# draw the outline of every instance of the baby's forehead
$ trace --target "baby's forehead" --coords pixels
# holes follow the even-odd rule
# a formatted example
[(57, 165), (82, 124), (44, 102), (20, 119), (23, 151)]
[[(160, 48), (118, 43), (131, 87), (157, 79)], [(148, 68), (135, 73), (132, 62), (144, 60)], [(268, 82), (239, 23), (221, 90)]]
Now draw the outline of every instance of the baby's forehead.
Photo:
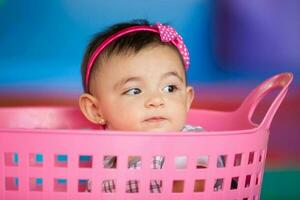
[(164, 70), (164, 68), (177, 68), (182, 71), (186, 71), (180, 55), (177, 50), (169, 46), (163, 45), (158, 46), (154, 46), (142, 49), (137, 52), (128, 52), (115, 54), (108, 58), (103, 63), (103, 67), (109, 68), (108, 67), (112, 68), (117, 66), (121, 66), (120, 70), (129, 70), (127, 71), (134, 70), (132, 71), (138, 70), (144, 66), (148, 66), (147, 70), (159, 66), (158, 70)]
[(96, 63), (97, 70), (93, 77), (94, 81), (100, 83), (105, 80), (109, 75), (110, 79), (108, 81), (116, 80), (119, 81), (122, 79), (133, 77), (140, 77), (141, 79), (145, 77), (150, 74), (157, 76), (153, 78), (158, 78), (162, 76), (166, 73), (173, 72), (183, 79), (184, 82), (186, 82), (185, 68), (182, 61), (180, 56), (177, 52), (177, 50), (169, 46), (165, 45), (158, 45), (143, 49), (138, 52), (125, 53), (121, 53), (111, 54), (110, 57), (107, 57)]
[[(104, 53), (101, 57), (99, 57), (100, 63), (99, 61), (98, 67), (103, 67), (107, 66), (108, 63), (123, 62), (124, 65), (126, 61), (130, 61), (138, 59), (143, 61), (144, 62), (148, 62), (148, 59), (159, 60), (167, 60), (176, 61), (180, 60), (181, 61), (181, 65), (185, 72), (185, 69), (184, 64), (182, 58), (182, 57), (178, 51), (174, 46), (167, 44), (152, 44), (154, 45), (149, 45), (136, 51), (135, 49), (129, 49), (122, 51), (111, 52), (109, 55)], [(169, 55), (168, 57), (164, 57), (160, 54), (167, 55), (165, 54)], [(156, 55), (155, 52), (160, 52)], [(145, 56), (140, 56), (143, 55)]]

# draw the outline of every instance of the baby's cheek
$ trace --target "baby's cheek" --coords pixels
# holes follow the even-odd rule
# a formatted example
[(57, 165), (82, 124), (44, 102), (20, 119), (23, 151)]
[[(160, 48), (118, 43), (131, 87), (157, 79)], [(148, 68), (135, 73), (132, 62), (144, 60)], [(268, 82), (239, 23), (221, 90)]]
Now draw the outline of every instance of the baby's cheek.
[(127, 106), (128, 107), (124, 106), (125, 107), (119, 108), (119, 109), (116, 113), (116, 117), (117, 117), (119, 122), (122, 122), (128, 124), (133, 123), (135, 122), (142, 111), (142, 109), (135, 108)]
[(176, 102), (178, 103), (174, 104), (174, 108), (172, 110), (173, 114), (178, 122), (179, 123), (185, 123), (185, 121), (187, 114), (186, 104), (183, 102)]
[(182, 112), (186, 110), (186, 103), (185, 99), (181, 96), (178, 97), (171, 100), (170, 101), (170, 106), (174, 108), (175, 110), (173, 111), (177, 112), (175, 111), (180, 112)]

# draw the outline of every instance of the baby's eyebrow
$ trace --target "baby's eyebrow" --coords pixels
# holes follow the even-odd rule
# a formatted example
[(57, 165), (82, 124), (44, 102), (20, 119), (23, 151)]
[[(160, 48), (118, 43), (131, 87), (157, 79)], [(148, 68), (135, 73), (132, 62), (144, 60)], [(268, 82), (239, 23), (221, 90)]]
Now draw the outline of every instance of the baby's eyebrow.
[(137, 81), (135, 82), (141, 81), (141, 78), (139, 77), (134, 77), (136, 76), (133, 77), (125, 78), (117, 82), (114, 86), (115, 90), (116, 89), (127, 83), (133, 81)]
[(170, 76), (174, 76), (178, 78), (181, 82), (184, 82), (182, 77), (176, 72), (175, 71), (171, 71), (169, 72), (168, 72), (162, 75), (161, 79), (164, 79)]

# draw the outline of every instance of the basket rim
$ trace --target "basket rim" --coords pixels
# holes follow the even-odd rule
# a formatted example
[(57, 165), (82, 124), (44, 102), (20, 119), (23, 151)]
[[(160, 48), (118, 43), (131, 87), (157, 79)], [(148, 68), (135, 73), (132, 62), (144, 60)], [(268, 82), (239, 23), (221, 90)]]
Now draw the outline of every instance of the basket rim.
[[(97, 129), (73, 129), (69, 128), (63, 129), (55, 128), (0, 128), (0, 133), (4, 132), (8, 132), (12, 133), (13, 132), (39, 133), (56, 134), (54, 133), (61, 134), (67, 134), (65, 133), (71, 134), (68, 132), (72, 131), (72, 134), (91, 134), (91, 135), (95, 134), (99, 135), (99, 131), (103, 135), (109, 134), (110, 135), (149, 135), (153, 136), (158, 135), (163, 136), (165, 135), (180, 136), (181, 131), (167, 132), (148, 132), (136, 131), (138, 132), (130, 131), (112, 131)], [(269, 130), (262, 127), (252, 122), (253, 128), (234, 130), (209, 131), (204, 131), (199, 134), (199, 132), (185, 132), (184, 136), (185, 135), (190, 136), (208, 136), (225, 135), (248, 134), (252, 134), (258, 131), (264, 130)], [(76, 106), (70, 105), (65, 106), (63, 105), (45, 106), (47, 105), (39, 106), (18, 106), (4, 107), (0, 107), (0, 111), (3, 110), (3, 111), (20, 109), (24, 109), (28, 110), (35, 109), (33, 110), (39, 109), (48, 110), (46, 109), (65, 110), (72, 110), (76, 111), (80, 109)], [(188, 112), (194, 112), (203, 111), (225, 113), (231, 113), (237, 110), (230, 111), (226, 111), (209, 109), (191, 108)]]
[[(112, 135), (119, 136), (126, 136), (124, 135), (131, 136), (169, 136), (182, 137), (181, 131), (175, 132), (144, 132), (138, 131), (140, 132), (128, 131), (110, 131), (106, 130), (88, 129), (48, 129), (38, 128), (40, 129), (34, 128), (1, 128), (0, 133), (25, 134), (23, 133), (42, 134), (57, 134), (88, 135), (93, 135), (108, 136)], [(186, 136), (195, 136), (208, 137), (220, 135), (225, 136), (233, 135), (237, 135), (254, 134), (263, 130), (259, 127), (255, 127), (251, 129), (235, 130), (213, 131), (205, 131), (198, 133), (200, 132), (184, 132), (185, 137)], [(263, 131), (265, 131), (269, 132), (269, 128)]]

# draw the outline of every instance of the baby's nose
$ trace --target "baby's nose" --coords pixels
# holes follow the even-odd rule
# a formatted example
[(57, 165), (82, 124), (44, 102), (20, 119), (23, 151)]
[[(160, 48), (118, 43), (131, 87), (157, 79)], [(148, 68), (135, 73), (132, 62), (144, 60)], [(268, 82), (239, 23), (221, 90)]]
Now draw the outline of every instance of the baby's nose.
[(154, 94), (148, 98), (145, 102), (145, 107), (150, 108), (152, 108), (163, 107), (165, 104), (163, 97), (162, 98), (161, 94)]

